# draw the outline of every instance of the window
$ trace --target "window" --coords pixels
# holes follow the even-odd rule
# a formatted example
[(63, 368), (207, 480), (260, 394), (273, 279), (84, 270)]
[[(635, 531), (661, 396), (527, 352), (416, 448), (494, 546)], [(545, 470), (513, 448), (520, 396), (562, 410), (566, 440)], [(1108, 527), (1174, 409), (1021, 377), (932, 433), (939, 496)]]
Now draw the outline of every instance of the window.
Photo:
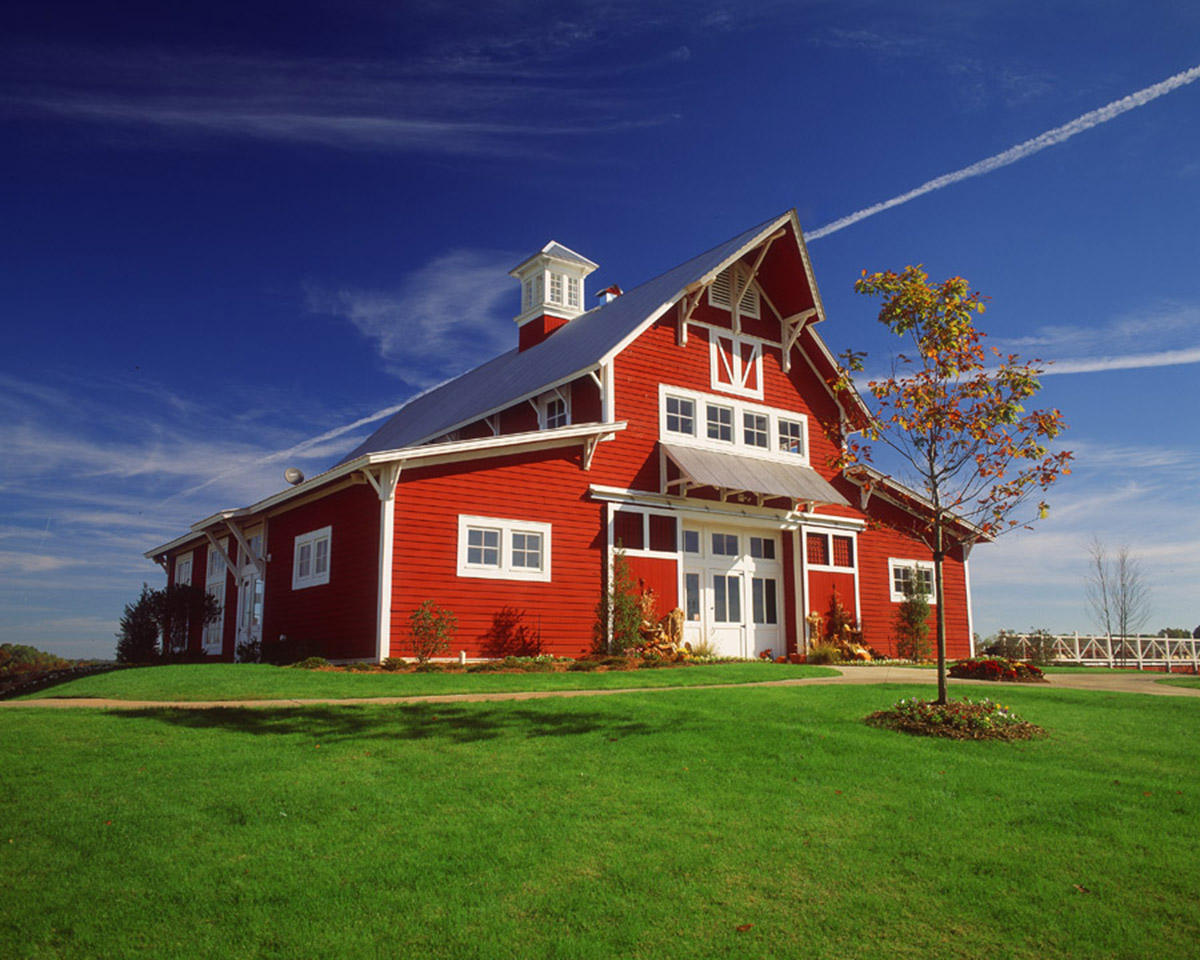
[[(718, 308), (731, 309), (733, 298), (739, 296), (749, 280), (750, 269), (742, 264), (735, 264), (720, 273), (709, 286), (708, 301), (710, 305)], [(756, 287), (752, 286), (740, 303), (739, 315), (758, 318), (760, 314), (759, 295)]]
[(192, 554), (190, 552), (177, 558), (175, 562), (175, 569), (174, 584), (178, 586), (184, 584), (190, 585), (192, 582)]
[(888, 559), (891, 587), (891, 602), (903, 602), (906, 598), (906, 590), (911, 586), (924, 592), (930, 604), (936, 603), (934, 584), (934, 568), (932, 562), (901, 559)]
[(668, 395), (666, 399), (666, 429), (670, 432), (691, 436), (695, 436), (695, 405), (693, 400)]
[(581, 305), (581, 280), (577, 277), (569, 277), (567, 281), (567, 306), (578, 309)]
[(700, 533), (696, 530), (689, 530), (685, 529), (683, 532), (683, 553), (700, 555)]
[(733, 417), (732, 408), (708, 404), (706, 411), (707, 434), (708, 438), (724, 442), (733, 442), (733, 431), (732, 427)]
[(779, 450), (784, 453), (803, 456), (805, 451), (804, 438), (804, 423), (779, 417), (778, 422), (778, 432)]
[[(207, 653), (219, 653), (222, 645), (227, 569), (225, 563), (217, 549), (210, 545), (208, 552), (205, 591), (215, 598), (221, 611), (220, 617), (215, 621), (204, 625), (202, 633), (202, 643)], [(219, 542), (220, 550), (228, 552), (228, 539)]]
[(554, 390), (540, 396), (535, 403), (538, 413), (539, 425), (540, 429), (552, 429), (570, 425), (570, 412), (569, 393), (565, 394)]
[(714, 331), (710, 335), (710, 376), (712, 389), (762, 398), (762, 354), (760, 342)]
[(457, 575), (462, 577), (504, 579), (548, 582), (551, 578), (551, 528), (549, 524), (529, 521), (476, 517), (460, 515), (458, 529), (458, 552)]
[(850, 568), (854, 567), (854, 542), (851, 537), (839, 536), (832, 536), (832, 562), (834, 566)]
[(712, 554), (715, 556), (732, 556), (736, 557), (740, 554), (738, 541), (738, 536), (731, 534), (713, 533), (711, 538), (712, 546)]
[(764, 415), (747, 412), (743, 414), (744, 441), (747, 446), (759, 447), (764, 449), (768, 447), (768, 418)]
[(752, 578), (752, 610), (753, 622), (757, 624), (777, 624), (777, 608), (776, 599), (777, 583), (774, 578), (757, 578)]
[(717, 622), (734, 623), (741, 623), (740, 596), (740, 575), (714, 575), (713, 579), (714, 593), (714, 618)]
[(810, 532), (806, 536), (806, 557), (810, 565), (850, 569), (854, 569), (854, 539), (849, 536)]
[(690, 621), (697, 621), (701, 620), (700, 611), (700, 573), (685, 573), (685, 618)]
[(297, 536), (294, 542), (292, 589), (296, 590), (329, 583), (330, 575), (330, 561), (331, 527), (327, 527)]
[[(210, 583), (216, 580), (223, 580), (226, 569), (225, 565), (220, 553), (210, 545), (207, 555), (206, 583)], [(221, 546), (224, 550), (226, 541), (222, 541)]]
[(678, 549), (677, 540), (677, 521), (674, 516), (621, 508), (613, 513), (613, 544), (628, 551), (676, 554)]
[(613, 534), (614, 544), (623, 549), (636, 551), (644, 549), (645, 545), (643, 514), (637, 511), (617, 510), (613, 517)]
[(500, 530), (481, 528), (470, 528), (468, 532), (468, 543), (467, 556), (468, 564), (478, 566), (500, 568)]
[(657, 514), (648, 514), (649, 538), (649, 548), (651, 551), (677, 553), (677, 523), (676, 518)]
[(564, 274), (551, 272), (549, 276), (550, 277), (549, 290), (549, 302), (556, 304), (560, 304), (564, 303)]
[(522, 288), (522, 311), (528, 310), (533, 304), (533, 282), (532, 278), (528, 278), (523, 281)]
[(776, 555), (774, 538), (752, 536), (750, 539), (750, 557), (757, 559), (775, 560)]

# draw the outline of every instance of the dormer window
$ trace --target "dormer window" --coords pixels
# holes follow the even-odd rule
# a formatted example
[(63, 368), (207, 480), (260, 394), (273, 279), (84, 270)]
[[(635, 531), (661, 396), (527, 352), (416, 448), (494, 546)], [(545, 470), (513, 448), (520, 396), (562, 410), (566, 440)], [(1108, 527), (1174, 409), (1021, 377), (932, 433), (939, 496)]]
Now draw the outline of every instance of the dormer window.
[(521, 283), (521, 311), (515, 319), (521, 330), (521, 350), (538, 343), (560, 326), (582, 313), (585, 294), (584, 283), (587, 276), (597, 269), (597, 264), (552, 240), (537, 253), (525, 260), (509, 273)]
[(535, 403), (538, 412), (539, 424), (540, 429), (553, 429), (570, 425), (570, 394), (556, 389), (540, 396)]

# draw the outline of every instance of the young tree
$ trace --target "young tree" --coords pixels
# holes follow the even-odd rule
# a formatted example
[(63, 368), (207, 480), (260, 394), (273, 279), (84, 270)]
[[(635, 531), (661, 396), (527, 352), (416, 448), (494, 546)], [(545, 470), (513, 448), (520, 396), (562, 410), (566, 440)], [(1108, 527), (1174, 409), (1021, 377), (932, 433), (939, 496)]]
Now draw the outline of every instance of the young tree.
[[(1086, 583), (1089, 606), (1097, 624), (1109, 638), (1117, 636), (1122, 640), (1141, 631), (1151, 616), (1150, 591), (1139, 562), (1127, 545), (1120, 545), (1111, 558), (1104, 543), (1094, 537), (1089, 546), (1089, 575)], [(1120, 647), (1123, 657), (1126, 645), (1122, 642)]]
[(640, 591), (631, 571), (623, 548), (618, 545), (613, 554), (610, 583), (597, 605), (593, 641), (593, 652), (620, 654), (641, 642), (640, 628), (643, 615)]
[[(835, 464), (844, 471), (872, 461), (872, 443), (890, 447), (928, 501), (928, 517), (920, 525), (934, 558), (939, 703), (946, 703), (945, 626), (943, 559), (956, 542), (966, 548), (979, 539), (989, 539), (1046, 514), (1048, 507), (1040, 495), (1062, 475), (1069, 473), (1070, 451), (1050, 452), (1045, 445), (1066, 429), (1058, 409), (1025, 411), (1024, 402), (1039, 392), (1040, 361), (1026, 362), (993, 349), (990, 361), (982, 342), (985, 334), (974, 326), (974, 316), (984, 311), (983, 297), (958, 276), (934, 285), (919, 265), (900, 272), (864, 273), (854, 286), (858, 293), (883, 298), (879, 319), (892, 333), (910, 340), (915, 353), (898, 354), (890, 376), (867, 384), (878, 408), (859, 438), (848, 437)], [(838, 389), (851, 388), (851, 371), (862, 370), (863, 353), (845, 352)], [(1029, 517), (1021, 510), (1036, 499), (1036, 508)], [(872, 474), (864, 471), (862, 483), (871, 486)]]
[(162, 639), (161, 655), (165, 659), (186, 655), (187, 642), (197, 624), (202, 627), (219, 619), (222, 613), (221, 605), (214, 596), (208, 593), (201, 587), (188, 584), (175, 584), (158, 591), (152, 591), (156, 598), (155, 613)]
[(125, 605), (117, 636), (116, 660), (122, 663), (146, 663), (157, 659), (159, 631), (158, 611), (161, 604), (161, 591), (153, 590), (144, 584), (137, 602)]
[(897, 651), (901, 656), (914, 661), (924, 661), (928, 659), (929, 650), (928, 637), (928, 617), (930, 608), (926, 594), (914, 579), (905, 584), (904, 594), (905, 599), (897, 608), (894, 625), (897, 635)]

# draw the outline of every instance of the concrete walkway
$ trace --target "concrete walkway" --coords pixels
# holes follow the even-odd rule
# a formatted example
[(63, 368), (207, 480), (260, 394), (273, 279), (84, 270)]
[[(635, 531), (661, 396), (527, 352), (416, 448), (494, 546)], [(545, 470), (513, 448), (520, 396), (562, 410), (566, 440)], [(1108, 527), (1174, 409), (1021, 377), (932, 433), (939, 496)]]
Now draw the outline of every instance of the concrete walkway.
[[(140, 701), (87, 698), (46, 698), (0, 701), (0, 708), (97, 708), (127, 710), (166, 708), (190, 709), (296, 707), (315, 705), (377, 705), (532, 700), (559, 697), (605, 696), (632, 693), (662, 693), (673, 691), (840, 684), (936, 684), (936, 670), (894, 666), (856, 666), (837, 669), (839, 676), (769, 681), (758, 683), (578, 690), (481, 693), (339, 699), (333, 698), (224, 701)], [(1139, 693), (1164, 696), (1200, 697), (1200, 689), (1155, 683), (1163, 674), (1131, 672), (1126, 673), (1048, 674), (1050, 683), (1012, 685), (1007, 683), (952, 679), (948, 682), (952, 693), (964, 686), (989, 688), (998, 693), (1013, 687), (1060, 688), (1119, 693)]]

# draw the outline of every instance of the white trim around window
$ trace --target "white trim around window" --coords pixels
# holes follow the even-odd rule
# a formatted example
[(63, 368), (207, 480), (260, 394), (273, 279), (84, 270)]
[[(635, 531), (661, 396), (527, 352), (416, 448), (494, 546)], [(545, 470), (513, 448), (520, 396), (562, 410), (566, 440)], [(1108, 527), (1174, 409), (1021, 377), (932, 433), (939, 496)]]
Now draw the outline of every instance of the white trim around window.
[(298, 536), (294, 540), (292, 589), (297, 590), (329, 583), (331, 563), (331, 526), (327, 526)]
[(551, 578), (551, 524), (538, 522), (463, 515), (458, 517), (457, 575), (461, 577), (549, 582)]
[(897, 571), (907, 569), (929, 574), (926, 578), (928, 585), (927, 600), (931, 605), (936, 604), (936, 592), (934, 582), (934, 565), (932, 561), (922, 561), (907, 559), (889, 558), (888, 562), (889, 574), (889, 591), (891, 601), (895, 603), (904, 602), (906, 598), (902, 589), (898, 590)]
[(802, 412), (776, 408), (664, 384), (659, 385), (659, 438), (664, 442), (756, 457), (784, 463), (809, 466), (808, 417)]
[(193, 581), (193, 552), (189, 552), (179, 555), (175, 558), (173, 583), (177, 586), (183, 584), (191, 585)]

